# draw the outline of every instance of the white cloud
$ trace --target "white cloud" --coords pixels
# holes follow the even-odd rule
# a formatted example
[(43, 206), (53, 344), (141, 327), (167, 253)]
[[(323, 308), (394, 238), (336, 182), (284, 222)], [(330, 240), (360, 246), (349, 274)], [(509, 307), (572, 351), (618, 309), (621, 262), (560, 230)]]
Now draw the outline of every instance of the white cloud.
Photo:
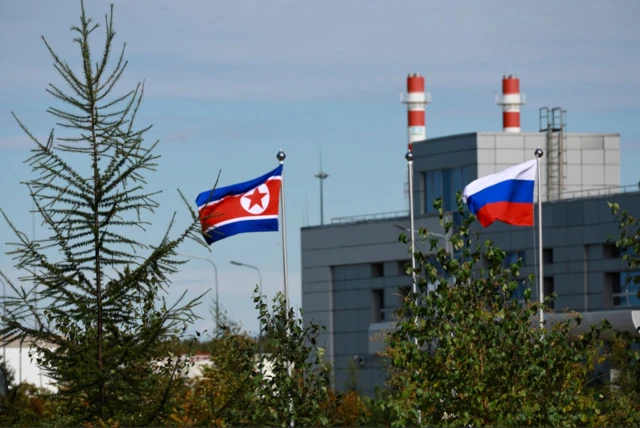
[[(523, 85), (531, 88), (548, 87), (604, 85), (610, 88), (611, 104), (620, 96), (627, 106), (626, 93), (640, 91), (640, 76), (623, 72), (640, 68), (640, 57), (628, 54), (640, 43), (640, 30), (635, 22), (640, 4), (629, 1), (586, 3), (576, 1), (523, 3), (505, 2), (434, 2), (410, 1), (399, 3), (360, 1), (325, 3), (292, 2), (288, 1), (227, 3), (207, 2), (116, 2), (116, 22), (119, 42), (127, 41), (132, 68), (126, 79), (147, 78), (149, 96), (185, 99), (275, 101), (334, 99), (351, 99), (402, 89), (404, 74), (417, 70), (426, 76), (428, 86), (461, 90), (482, 87), (493, 90), (504, 72), (515, 72), (523, 77)], [(0, 40), (11, 40), (11, 47), (0, 44), (0, 51), (8, 60), (2, 70), (12, 76), (9, 86), (33, 85), (41, 87), (46, 83), (38, 68), (22, 76), (18, 70), (30, 70), (39, 63), (33, 57), (35, 30), (51, 36), (64, 51), (69, 50), (69, 34), (61, 30), (59, 22), (74, 23), (77, 13), (73, 4), (61, 8), (45, 3), (28, 15), (18, 6), (10, 7), (8, 16), (19, 22), (0, 31)], [(87, 10), (99, 18), (107, 9), (92, 4)], [(9, 32), (25, 34), (16, 40), (9, 37)], [(0, 91), (8, 90), (5, 82)]]

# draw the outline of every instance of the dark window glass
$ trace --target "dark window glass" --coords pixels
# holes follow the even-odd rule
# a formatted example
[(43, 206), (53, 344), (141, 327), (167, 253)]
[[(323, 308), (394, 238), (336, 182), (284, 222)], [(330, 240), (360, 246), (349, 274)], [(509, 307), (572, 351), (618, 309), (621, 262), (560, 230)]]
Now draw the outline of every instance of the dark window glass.
[(373, 289), (371, 296), (371, 318), (372, 322), (380, 322), (385, 320), (384, 305), (384, 289)]
[(371, 276), (374, 277), (383, 277), (384, 275), (384, 264), (382, 263), (375, 263), (371, 264)]
[(451, 210), (453, 208), (454, 202), (451, 197), (452, 189), (452, 170), (443, 170), (442, 173), (443, 202), (445, 211)]
[(511, 266), (511, 264), (516, 264), (518, 260), (518, 259), (522, 259), (522, 264), (524, 267), (525, 261), (525, 252), (523, 251), (509, 251), (511, 252), (506, 252), (506, 255), (503, 261), (503, 266), (507, 268)]

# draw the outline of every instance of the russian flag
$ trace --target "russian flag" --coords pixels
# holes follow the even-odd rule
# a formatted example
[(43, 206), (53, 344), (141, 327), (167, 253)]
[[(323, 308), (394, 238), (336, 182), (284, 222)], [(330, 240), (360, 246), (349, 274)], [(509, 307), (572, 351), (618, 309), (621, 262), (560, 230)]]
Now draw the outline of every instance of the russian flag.
[(516, 226), (534, 226), (534, 188), (537, 164), (537, 160), (531, 160), (509, 168), (501, 172), (480, 178), (472, 182), (464, 188), (463, 199), (472, 213), (476, 215), (483, 227), (487, 227), (497, 220)]
[(282, 178), (282, 164), (268, 173), (252, 180), (200, 193), (196, 199), (202, 231), (206, 241), (209, 244), (240, 233), (272, 231), (278, 231), (279, 200)]

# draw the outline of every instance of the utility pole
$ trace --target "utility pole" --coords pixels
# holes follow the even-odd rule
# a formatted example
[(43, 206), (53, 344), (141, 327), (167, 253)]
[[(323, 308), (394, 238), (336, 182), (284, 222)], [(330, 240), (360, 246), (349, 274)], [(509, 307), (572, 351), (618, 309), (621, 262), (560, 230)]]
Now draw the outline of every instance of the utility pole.
[(322, 151), (320, 148), (320, 170), (317, 174), (313, 175), (320, 180), (320, 213), (321, 225), (325, 224), (324, 223), (324, 214), (323, 193), (323, 181), (330, 176), (327, 173), (323, 172), (322, 163)]

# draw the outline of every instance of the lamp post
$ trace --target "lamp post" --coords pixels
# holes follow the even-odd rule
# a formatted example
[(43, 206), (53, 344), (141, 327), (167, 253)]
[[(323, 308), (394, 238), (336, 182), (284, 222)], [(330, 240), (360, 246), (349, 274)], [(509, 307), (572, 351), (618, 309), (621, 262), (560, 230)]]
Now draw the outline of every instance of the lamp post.
[(202, 260), (208, 262), (212, 266), (214, 270), (215, 288), (215, 308), (216, 334), (219, 329), (219, 299), (218, 276), (218, 272), (217, 267), (211, 259), (204, 257), (194, 255), (184, 254), (178, 253), (178, 255), (191, 258)]
[[(257, 271), (259, 278), (259, 291), (261, 297), (262, 295), (262, 277), (260, 269), (255, 266), (236, 261), (230, 261), (231, 264), (238, 266), (243, 266)], [(258, 335), (259, 351), (262, 356), (263, 351), (262, 340), (262, 322), (260, 317), (259, 322), (259, 333)]]
[[(449, 241), (449, 237), (443, 234), (436, 233), (429, 231), (429, 235), (438, 238), (443, 239), (445, 242), (445, 250), (449, 256), (453, 257), (453, 250), (451, 242)], [(398, 224), (394, 224), (393, 226), (397, 228), (406, 232), (411, 232), (410, 229)], [(418, 231), (413, 231), (414, 234), (418, 233)]]

